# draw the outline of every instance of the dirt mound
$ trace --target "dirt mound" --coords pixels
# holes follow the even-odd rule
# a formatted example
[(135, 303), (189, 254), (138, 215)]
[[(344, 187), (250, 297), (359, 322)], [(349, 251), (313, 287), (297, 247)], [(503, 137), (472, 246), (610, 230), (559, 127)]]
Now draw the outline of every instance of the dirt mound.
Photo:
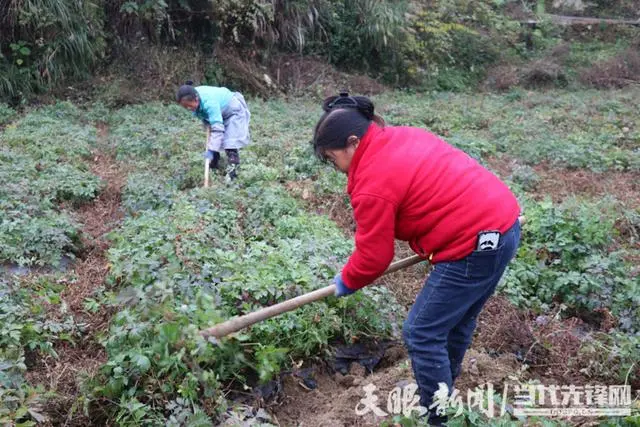
[(395, 387), (411, 381), (412, 376), (408, 363), (404, 363), (366, 376), (364, 368), (354, 364), (348, 375), (334, 374), (327, 370), (316, 372), (317, 388), (309, 390), (302, 386), (298, 380), (292, 376), (285, 378), (283, 384), (283, 390), (284, 398), (277, 407), (270, 408), (276, 419), (281, 425), (316, 426), (320, 427), (347, 426), (378, 426), (383, 418), (377, 417), (371, 412), (361, 416), (356, 413), (356, 408), (365, 394), (363, 387), (372, 384), (376, 386), (375, 394), (379, 397), (378, 404), (384, 411), (386, 407), (386, 396)]
[(528, 367), (531, 376), (538, 378), (549, 378), (559, 383), (583, 385), (589, 382), (580, 370), (580, 350), (583, 341), (587, 336), (586, 332), (589, 328), (579, 319), (574, 317), (566, 319), (561, 319), (556, 316), (538, 316), (534, 321), (535, 325), (534, 330), (535, 340), (525, 355), (525, 361), (529, 358), (528, 354), (536, 354), (540, 355)]
[(581, 370), (584, 364), (580, 354), (584, 341), (589, 340), (590, 334), (598, 330), (607, 332), (613, 325), (615, 320), (610, 313), (594, 313), (594, 322), (589, 324), (577, 317), (565, 317), (561, 315), (562, 309), (558, 308), (549, 314), (537, 316), (525, 310), (519, 310), (504, 297), (497, 295), (489, 300), (479, 317), (476, 337), (474, 338), (473, 347), (494, 355), (512, 357), (522, 373), (528, 377), (561, 383), (586, 384), (589, 380)]
[[(398, 414), (394, 406), (389, 406), (389, 396), (393, 402), (394, 392), (398, 394), (399, 389), (410, 390), (409, 386), (415, 382), (409, 361), (403, 349), (398, 347), (388, 349), (386, 358), (388, 367), (367, 375), (365, 369), (358, 365), (352, 365), (350, 372), (346, 375), (334, 373), (329, 368), (319, 368), (314, 371), (317, 387), (311, 390), (300, 379), (293, 375), (283, 378), (282, 395), (278, 402), (268, 407), (274, 418), (280, 425), (313, 426), (376, 426)], [(488, 353), (471, 349), (466, 354), (461, 374), (456, 383), (456, 388), (465, 396), (467, 390), (488, 382), (498, 387), (511, 376), (517, 375), (519, 364), (511, 354), (492, 357)], [(378, 399), (375, 403), (382, 412), (375, 414), (373, 410), (363, 414), (364, 408), (361, 401), (366, 395), (365, 387), (370, 387), (375, 386), (373, 392)]]
[(468, 390), (472, 390), (481, 385), (487, 383), (493, 384), (496, 390), (501, 390), (504, 383), (513, 381), (513, 378), (522, 377), (523, 372), (521, 363), (517, 359), (515, 355), (509, 353), (497, 355), (492, 355), (482, 350), (471, 348), (467, 352), (463, 361), (461, 373), (455, 384), (455, 388), (461, 392), (463, 396), (466, 396)]
[(552, 49), (542, 58), (530, 62), (516, 63), (507, 63), (499, 64), (488, 69), (486, 78), (483, 84), (485, 90), (505, 91), (518, 86), (531, 89), (542, 88), (563, 87), (568, 84), (568, 78), (566, 74), (566, 64), (571, 52), (570, 43), (561, 43)]
[[(517, 355), (521, 360), (534, 343), (535, 339), (527, 318), (527, 313), (520, 311), (503, 296), (494, 296), (488, 300), (478, 319), (474, 347), (500, 354), (507, 353)], [(538, 355), (530, 355), (535, 358)]]

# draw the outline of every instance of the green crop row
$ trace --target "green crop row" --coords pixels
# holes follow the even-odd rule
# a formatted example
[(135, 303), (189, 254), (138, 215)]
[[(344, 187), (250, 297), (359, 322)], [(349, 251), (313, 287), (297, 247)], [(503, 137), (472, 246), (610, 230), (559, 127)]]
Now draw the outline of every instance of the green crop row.
[(8, 262), (23, 265), (58, 265), (64, 256), (72, 257), (79, 248), (79, 226), (70, 213), (61, 206), (65, 204), (77, 205), (93, 199), (100, 189), (100, 179), (88, 171), (84, 160), (89, 158), (91, 146), (96, 142), (95, 126), (83, 123), (81, 111), (69, 103), (58, 103), (32, 112), (6, 127), (0, 135), (0, 196), (0, 263)]
[(398, 308), (387, 290), (372, 288), (353, 298), (320, 302), (256, 325), (230, 339), (205, 341), (197, 332), (218, 322), (329, 284), (335, 272), (353, 248), (348, 238), (328, 218), (308, 213), (278, 182), (279, 173), (267, 162), (249, 152), (238, 183), (228, 187), (215, 175), (210, 189), (201, 189), (203, 134), (184, 112), (172, 106), (148, 105), (125, 108), (109, 117), (111, 140), (120, 161), (135, 166), (140, 171), (129, 175), (122, 200), (130, 216), (111, 234), (112, 246), (109, 252), (111, 303), (120, 307), (104, 340), (109, 359), (92, 382), (89, 398), (106, 406), (120, 424), (152, 424), (201, 422), (206, 416), (216, 417), (225, 408), (223, 391), (232, 384), (254, 385), (272, 378), (293, 360), (313, 358), (326, 354), (329, 344), (390, 335)]

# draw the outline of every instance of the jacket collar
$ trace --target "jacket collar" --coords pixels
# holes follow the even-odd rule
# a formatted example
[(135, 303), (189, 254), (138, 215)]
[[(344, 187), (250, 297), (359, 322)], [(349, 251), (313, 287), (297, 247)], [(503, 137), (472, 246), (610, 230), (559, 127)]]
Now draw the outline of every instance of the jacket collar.
[(348, 172), (347, 192), (351, 194), (355, 185), (355, 176), (360, 162), (364, 156), (370, 145), (373, 140), (384, 131), (384, 128), (372, 121), (365, 134), (361, 139), (351, 161)]
[(200, 115), (203, 111), (203, 101), (200, 95), (198, 93), (198, 98), (199, 102), (197, 107), (193, 113), (194, 116)]

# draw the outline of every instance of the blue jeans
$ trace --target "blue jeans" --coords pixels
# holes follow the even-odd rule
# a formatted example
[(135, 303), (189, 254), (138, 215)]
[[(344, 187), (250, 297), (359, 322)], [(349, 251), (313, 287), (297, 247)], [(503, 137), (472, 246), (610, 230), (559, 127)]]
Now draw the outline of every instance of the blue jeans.
[(459, 374), (464, 355), (471, 342), (476, 325), (476, 319), (488, 299), (493, 293), (508, 264), (516, 254), (520, 239), (520, 225), (518, 221), (500, 238), (497, 249), (486, 251), (475, 251), (464, 259), (453, 262), (444, 262), (436, 264), (414, 304), (404, 325), (403, 334), (419, 389), (421, 405), (428, 409), (432, 402), (434, 392), (438, 389), (438, 383), (446, 383), (451, 393), (454, 381)]

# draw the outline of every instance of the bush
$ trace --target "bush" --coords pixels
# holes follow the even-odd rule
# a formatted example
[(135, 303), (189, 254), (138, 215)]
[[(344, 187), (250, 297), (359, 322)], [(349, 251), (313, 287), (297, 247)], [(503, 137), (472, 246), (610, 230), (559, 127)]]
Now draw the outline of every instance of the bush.
[(518, 30), (518, 24), (501, 16), (498, 10), (483, 2), (474, 2), (466, 0), (437, 0), (419, 10), (410, 18), (408, 34), (403, 52), (408, 75), (404, 76), (413, 82), (444, 90), (461, 90), (477, 84), (485, 75), (487, 65), (496, 62), (500, 56), (499, 52), (513, 42)]
[(612, 88), (622, 88), (634, 84), (640, 83), (640, 55), (636, 49), (629, 49), (615, 57), (608, 60), (597, 63), (588, 68), (583, 69), (580, 75), (580, 80), (583, 84), (603, 89)]
[(344, 1), (332, 2), (331, 17), (327, 25), (328, 36), (329, 40), (328, 55), (329, 61), (337, 65), (356, 70), (373, 73), (380, 75), (391, 73), (391, 77), (395, 78), (400, 64), (403, 35), (403, 16), (402, 12), (407, 6), (402, 1), (395, 5), (389, 1), (360, 0), (358, 1)]
[(514, 182), (522, 187), (526, 191), (530, 192), (535, 190), (540, 182), (540, 178), (533, 168), (527, 165), (519, 165), (514, 168), (510, 179)]

